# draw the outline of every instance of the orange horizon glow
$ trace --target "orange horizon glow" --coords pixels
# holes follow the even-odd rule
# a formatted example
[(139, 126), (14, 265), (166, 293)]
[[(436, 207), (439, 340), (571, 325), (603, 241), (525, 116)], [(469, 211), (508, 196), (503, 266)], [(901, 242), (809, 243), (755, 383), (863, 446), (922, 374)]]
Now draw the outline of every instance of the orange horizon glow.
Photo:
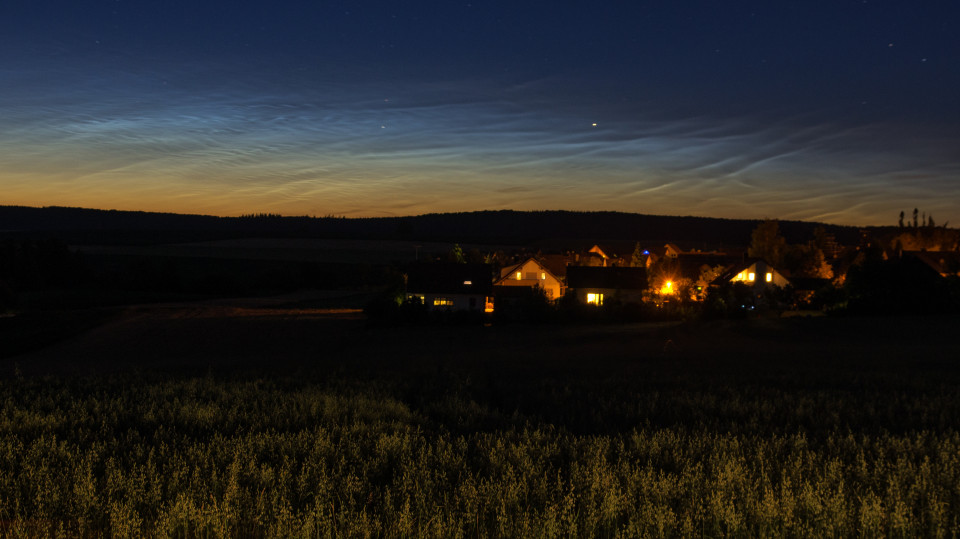
[(70, 182), (44, 184), (40, 182), (25, 181), (5, 187), (2, 205), (36, 207), (55, 206), (107, 210), (205, 215), (221, 217), (235, 217), (259, 213), (269, 213), (292, 217), (308, 216), (313, 217), (335, 216), (352, 217), (387, 217), (494, 210), (537, 211), (614, 211), (639, 214), (691, 216), (734, 219), (759, 219), (771, 217), (787, 220), (812, 221), (851, 226), (881, 226), (890, 224), (879, 219), (866, 221), (831, 220), (842, 215), (774, 215), (748, 210), (738, 203), (722, 204), (692, 212), (694, 205), (671, 208), (663, 204), (653, 204), (655, 211), (645, 205), (624, 203), (614, 207), (604, 203), (590, 204), (585, 192), (576, 204), (562, 197), (546, 195), (536, 201), (520, 201), (513, 203), (497, 197), (477, 197), (467, 201), (451, 190), (437, 192), (429, 196), (418, 196), (412, 193), (405, 197), (391, 196), (390, 192), (365, 194), (361, 204), (346, 194), (313, 199), (306, 190), (298, 195), (292, 192), (279, 197), (269, 189), (234, 189), (227, 185), (205, 187), (188, 184), (155, 184), (137, 189), (105, 185), (79, 189)]

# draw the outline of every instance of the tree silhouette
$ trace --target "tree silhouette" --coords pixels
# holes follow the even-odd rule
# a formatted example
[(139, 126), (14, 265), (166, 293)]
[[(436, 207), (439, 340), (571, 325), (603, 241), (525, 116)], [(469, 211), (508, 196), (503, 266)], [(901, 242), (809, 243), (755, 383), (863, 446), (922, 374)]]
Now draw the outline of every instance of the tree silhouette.
[(778, 221), (775, 219), (767, 219), (762, 222), (754, 229), (751, 239), (751, 244), (748, 250), (748, 256), (752, 257), (761, 258), (773, 266), (776, 267), (781, 265), (786, 251), (786, 239), (780, 234)]
[(646, 259), (643, 254), (641, 246), (639, 242), (636, 242), (634, 250), (631, 257), (631, 267), (644, 267)]
[(463, 250), (458, 243), (454, 245), (449, 254), (449, 261), (462, 264), (466, 264), (467, 262), (466, 257)]

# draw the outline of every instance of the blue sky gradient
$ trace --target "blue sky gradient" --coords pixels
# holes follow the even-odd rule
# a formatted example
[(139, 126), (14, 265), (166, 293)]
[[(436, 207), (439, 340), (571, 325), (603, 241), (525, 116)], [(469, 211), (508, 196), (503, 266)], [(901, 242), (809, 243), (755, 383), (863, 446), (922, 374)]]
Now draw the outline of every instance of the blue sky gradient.
[(383, 2), (207, 2), (120, 0), (81, 2), (13, 0), (0, 5), (0, 203), (234, 215), (261, 212), (301, 215), (379, 216), (490, 209), (618, 210), (639, 213), (814, 220), (843, 224), (894, 224), (899, 211), (918, 207), (941, 222), (960, 223), (960, 39), (955, 36), (960, 14), (957, 2), (836, 1), (832, 2), (608, 2), (601, 8), (586, 2), (421, 2), (414, 6)]

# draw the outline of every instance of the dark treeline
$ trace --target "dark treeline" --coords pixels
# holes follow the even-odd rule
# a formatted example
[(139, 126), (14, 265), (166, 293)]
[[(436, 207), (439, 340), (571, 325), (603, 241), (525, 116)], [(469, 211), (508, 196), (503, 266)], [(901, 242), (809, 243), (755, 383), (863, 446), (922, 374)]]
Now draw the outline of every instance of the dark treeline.
[[(632, 240), (688, 243), (699, 246), (746, 245), (759, 221), (681, 216), (661, 216), (614, 212), (537, 211), (533, 212), (506, 210), (435, 214), (401, 217), (355, 218), (331, 217), (283, 217), (273, 214), (255, 214), (239, 217), (221, 217), (56, 207), (40, 208), (0, 206), (0, 234), (9, 237), (58, 237), (72, 244), (142, 244), (180, 242), (251, 236), (362, 239), (392, 239), (470, 243), (524, 244), (554, 238), (591, 240)], [(780, 221), (781, 231), (789, 241), (809, 237), (816, 226), (824, 226), (841, 244), (857, 243), (859, 232), (858, 228), (796, 221)]]

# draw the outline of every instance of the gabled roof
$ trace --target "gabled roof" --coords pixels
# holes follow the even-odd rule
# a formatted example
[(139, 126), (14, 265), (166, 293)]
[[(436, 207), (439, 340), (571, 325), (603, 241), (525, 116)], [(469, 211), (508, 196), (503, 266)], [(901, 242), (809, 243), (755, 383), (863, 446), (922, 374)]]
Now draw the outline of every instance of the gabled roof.
[(960, 274), (960, 253), (949, 251), (906, 251), (902, 253), (902, 257), (913, 257), (921, 261), (936, 271), (943, 276)]
[(438, 293), (480, 295), (490, 295), (492, 291), (492, 267), (487, 264), (429, 263), (410, 265), (407, 276), (407, 291), (411, 293)]
[(568, 288), (587, 288), (633, 290), (642, 290), (647, 288), (646, 268), (617, 266), (611, 267), (583, 266), (570, 266), (567, 270)]
[(528, 262), (533, 261), (538, 266), (539, 270), (548, 274), (556, 280), (560, 282), (560, 279), (542, 263), (533, 257), (528, 257), (519, 263), (507, 268), (501, 269), (500, 277), (492, 284), (496, 285), (507, 280), (511, 280), (512, 275)]
[(779, 274), (785, 279), (787, 278), (774, 267), (761, 258), (750, 258), (741, 263), (732, 265), (709, 284), (720, 284), (727, 283), (733, 280), (739, 273), (744, 271), (754, 265), (754, 264), (761, 263), (768, 269)]
[(541, 264), (544, 267), (555, 276), (565, 278), (567, 266), (570, 265), (571, 257), (567, 255), (557, 254), (548, 254), (546, 255), (542, 255)]
[(610, 258), (610, 257), (599, 244), (596, 244), (588, 250), (588, 253), (594, 253), (605, 259)]

